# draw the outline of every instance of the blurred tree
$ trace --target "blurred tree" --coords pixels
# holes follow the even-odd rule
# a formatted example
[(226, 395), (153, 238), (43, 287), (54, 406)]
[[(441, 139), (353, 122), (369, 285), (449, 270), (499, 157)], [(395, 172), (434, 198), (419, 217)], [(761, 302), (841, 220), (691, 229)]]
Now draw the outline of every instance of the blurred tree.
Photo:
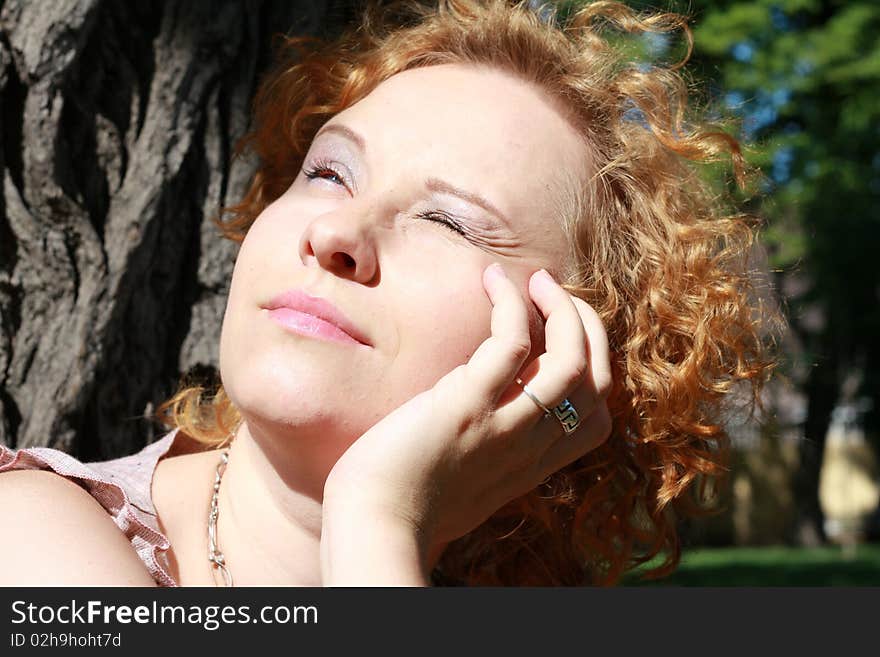
[(840, 0), (752, 0), (748, 2), (695, 2), (697, 58), (703, 77), (714, 79), (727, 107), (742, 116), (742, 137), (753, 149), (753, 162), (766, 171), (765, 199), (759, 210), (770, 222), (765, 236), (781, 290), (787, 294), (790, 324), (802, 347), (801, 362), (791, 363), (790, 371), (802, 386), (808, 404), (800, 452), (801, 464), (795, 482), (799, 538), (824, 538), (823, 518), (818, 498), (819, 470), (832, 411), (838, 403), (867, 397), (872, 403), (865, 420), (867, 433), (877, 438), (880, 419), (880, 276), (875, 259), (880, 240), (880, 6), (875, 2), (844, 2)]
[[(673, 0), (662, 5), (693, 17), (695, 51), (690, 66), (696, 78), (708, 83), (710, 102), (741, 119), (739, 137), (747, 148), (748, 160), (764, 172), (761, 193), (750, 207), (768, 220), (764, 236), (779, 289), (786, 297), (790, 325), (800, 344), (800, 354), (786, 362), (785, 370), (801, 388), (808, 402), (800, 451), (800, 466), (794, 484), (798, 518), (793, 539), (810, 542), (824, 539), (823, 519), (818, 497), (819, 470), (832, 410), (840, 401), (869, 401), (864, 429), (876, 442), (880, 429), (880, 279), (877, 263), (880, 225), (880, 5), (874, 0)], [(658, 2), (628, 1), (634, 8), (657, 7)], [(560, 3), (569, 9), (581, 2)]]

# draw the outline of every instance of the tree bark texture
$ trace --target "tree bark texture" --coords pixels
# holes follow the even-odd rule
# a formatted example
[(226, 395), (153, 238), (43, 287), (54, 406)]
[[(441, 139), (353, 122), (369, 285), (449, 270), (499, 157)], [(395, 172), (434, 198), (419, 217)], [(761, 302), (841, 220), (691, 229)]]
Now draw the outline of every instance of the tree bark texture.
[(257, 0), (137, 2), (106, 0), (56, 0), (52, 2), (0, 1), (0, 383), (0, 441), (11, 447), (51, 446), (90, 461), (130, 454), (155, 438), (158, 428), (143, 417), (174, 392), (182, 372), (216, 371), (221, 322), (237, 245), (221, 238), (211, 220), (222, 206), (237, 202), (249, 182), (253, 163), (232, 159), (233, 146), (248, 126), (250, 104), (260, 77), (270, 62), (272, 37), (279, 33), (332, 36), (355, 17), (351, 2)]

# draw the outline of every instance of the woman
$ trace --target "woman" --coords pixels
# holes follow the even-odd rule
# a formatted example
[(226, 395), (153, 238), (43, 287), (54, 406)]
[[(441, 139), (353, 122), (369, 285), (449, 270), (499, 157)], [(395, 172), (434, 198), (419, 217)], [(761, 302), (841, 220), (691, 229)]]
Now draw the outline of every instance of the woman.
[[(675, 70), (629, 64), (600, 33), (609, 22), (630, 33), (687, 29), (676, 15), (636, 16), (620, 3), (584, 6), (563, 30), (520, 4), (447, 0), (432, 8), (411, 3), (367, 12), (360, 29), (327, 46), (291, 39), (257, 96), (255, 127), (247, 143), (260, 159), (250, 192), (221, 225), (227, 236), (240, 241), (220, 343), (221, 389), (207, 400), (199, 387), (184, 388), (160, 410), (172, 432), (136, 456), (101, 464), (79, 464), (47, 449), (1, 454), (0, 494), (19, 500), (7, 517), (27, 537), (10, 548), (27, 580), (39, 562), (45, 583), (298, 585), (553, 584), (614, 583), (628, 567), (666, 550), (668, 570), (678, 560), (674, 509), (687, 506), (689, 486), (724, 471), (722, 405), (739, 382), (756, 396), (770, 369), (744, 263), (753, 234), (744, 218), (723, 216), (691, 164), (729, 152), (740, 178), (744, 167), (735, 142), (723, 133), (685, 125), (686, 87)], [(35, 519), (33, 507), (65, 510)], [(59, 557), (46, 570), (45, 553), (54, 549)]]

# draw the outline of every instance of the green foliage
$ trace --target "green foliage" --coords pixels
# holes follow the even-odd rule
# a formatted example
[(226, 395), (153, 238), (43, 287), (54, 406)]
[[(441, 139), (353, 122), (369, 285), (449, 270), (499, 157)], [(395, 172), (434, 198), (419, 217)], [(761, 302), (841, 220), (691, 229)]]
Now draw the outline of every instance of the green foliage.
[(861, 315), (867, 322), (851, 322), (845, 338), (857, 344), (879, 325), (876, 310), (856, 303), (869, 299), (878, 282), (874, 258), (880, 221), (880, 133), (877, 129), (880, 110), (880, 6), (866, 2), (753, 0), (736, 2), (693, 2), (698, 21), (695, 33), (697, 50), (696, 61), (704, 76), (711, 76), (730, 109), (744, 116), (744, 138), (756, 148), (755, 163), (763, 167), (768, 177), (767, 198), (761, 210), (773, 226), (767, 235), (773, 249), (773, 265), (782, 268), (800, 266), (813, 280), (807, 298), (820, 301), (828, 314), (841, 317)]
[[(771, 266), (784, 276), (795, 276), (807, 282), (798, 296), (787, 300), (792, 327), (800, 336), (810, 360), (818, 354), (837, 363), (842, 372), (861, 363), (880, 363), (880, 288), (877, 260), (880, 225), (880, 4), (873, 0), (673, 0), (665, 2), (627, 1), (635, 10), (664, 8), (691, 16), (696, 48), (688, 69), (708, 91), (717, 116), (734, 116), (740, 120), (739, 135), (749, 160), (762, 174), (761, 200), (747, 206), (767, 221), (762, 237), (769, 250)], [(880, 411), (880, 372), (868, 371), (863, 392), (875, 398), (875, 411)], [(825, 322), (809, 325), (799, 322), (807, 308), (819, 310)], [(569, 12), (584, 1), (561, 2)], [(723, 175), (715, 168), (707, 172), (712, 177)]]
[(757, 548), (719, 548), (685, 551), (678, 569), (667, 578), (659, 580), (645, 580), (640, 577), (641, 572), (651, 567), (654, 563), (644, 565), (627, 576), (622, 584), (633, 586), (880, 586), (880, 546), (873, 544), (862, 544), (848, 552), (839, 547), (799, 548), (776, 546)]

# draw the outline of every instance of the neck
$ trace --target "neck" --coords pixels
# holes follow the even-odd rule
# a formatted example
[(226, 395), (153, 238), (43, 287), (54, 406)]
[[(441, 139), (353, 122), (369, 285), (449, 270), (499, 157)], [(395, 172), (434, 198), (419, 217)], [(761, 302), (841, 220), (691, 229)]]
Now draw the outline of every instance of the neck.
[(237, 586), (260, 585), (287, 585), (320, 586), (320, 544), (323, 482), (314, 477), (315, 470), (308, 468), (309, 455), (277, 448), (286, 446), (256, 437), (247, 423), (242, 423), (229, 449), (229, 461), (222, 479), (219, 496), (218, 544)]
[[(323, 489), (327, 476), (341, 453), (328, 453), (328, 440), (279, 437), (263, 431), (258, 423), (242, 422), (229, 449), (229, 456), (219, 493), (218, 544), (236, 586), (271, 585), (321, 586), (320, 541), (321, 536)], [(438, 553), (430, 558), (432, 564), (440, 557)]]

